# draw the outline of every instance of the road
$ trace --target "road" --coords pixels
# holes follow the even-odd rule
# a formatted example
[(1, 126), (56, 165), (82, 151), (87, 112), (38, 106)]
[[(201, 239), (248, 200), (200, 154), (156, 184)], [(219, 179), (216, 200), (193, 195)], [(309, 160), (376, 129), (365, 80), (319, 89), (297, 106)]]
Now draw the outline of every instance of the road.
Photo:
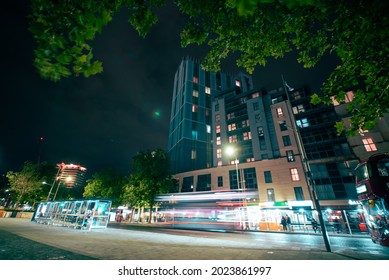
[[(312, 234), (290, 233), (279, 232), (233, 231), (218, 231), (192, 230), (178, 229), (166, 227), (126, 224), (127, 223), (119, 224), (112, 223), (109, 227), (131, 230), (145, 231), (158, 233), (162, 233), (181, 236), (181, 235), (190, 236), (194, 238), (214, 238), (220, 240), (224, 240), (227, 242), (238, 242), (242, 248), (248, 247), (251, 248), (281, 250), (289, 249), (292, 250), (325, 250), (323, 238), (322, 234)], [(330, 235), (329, 238), (332, 252), (339, 254), (343, 254), (352, 258), (359, 259), (385, 259), (389, 260), (389, 247), (381, 246), (373, 243), (370, 238), (358, 236), (340, 235)]]
[(76, 259), (127, 260), (240, 260), (362, 260), (389, 260), (389, 248), (376, 245), (369, 238), (330, 236), (332, 252), (326, 252), (321, 235), (259, 232), (217, 232), (163, 228), (153, 226), (120, 224), (111, 223), (107, 229), (84, 231), (68, 228), (43, 225), (21, 219), (0, 219), (0, 259)]

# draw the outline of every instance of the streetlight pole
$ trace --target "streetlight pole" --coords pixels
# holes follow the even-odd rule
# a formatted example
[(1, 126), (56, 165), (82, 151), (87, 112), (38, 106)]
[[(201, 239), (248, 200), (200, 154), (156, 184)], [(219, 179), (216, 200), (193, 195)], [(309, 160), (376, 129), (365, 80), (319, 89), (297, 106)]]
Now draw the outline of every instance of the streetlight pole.
[(232, 147), (228, 147), (226, 151), (229, 155), (234, 155), (235, 157), (235, 164), (237, 180), (237, 189), (242, 191), (243, 196), (242, 201), (243, 216), (242, 227), (244, 230), (248, 229), (246, 222), (247, 214), (246, 216), (247, 208), (247, 204), (245, 190), (245, 185), (242, 180), (242, 188), (241, 190), (240, 177), (238, 164), (239, 162), (237, 156), (237, 150)]
[(327, 252), (331, 252), (331, 248), (329, 239), (327, 231), (325, 225), (321, 209), (320, 203), (317, 196), (313, 181), (311, 177), (311, 171), (310, 166), (302, 140), (300, 132), (297, 127), (295, 121), (294, 116), (291, 112), (290, 107), (291, 106), (288, 89), (294, 90), (288, 86), (287, 90), (287, 85), (282, 75), (282, 80), (284, 88), (287, 98), (287, 102), (286, 106), (288, 110), (288, 114), (292, 122), (292, 128), (291, 128), (294, 133), (295, 138), (297, 143), (299, 152), (300, 152), (301, 156), (302, 163), (305, 175), (306, 182), (311, 195), (311, 199), (314, 201), (315, 208), (318, 213), (319, 221), (321, 226), (321, 230), (324, 242)]

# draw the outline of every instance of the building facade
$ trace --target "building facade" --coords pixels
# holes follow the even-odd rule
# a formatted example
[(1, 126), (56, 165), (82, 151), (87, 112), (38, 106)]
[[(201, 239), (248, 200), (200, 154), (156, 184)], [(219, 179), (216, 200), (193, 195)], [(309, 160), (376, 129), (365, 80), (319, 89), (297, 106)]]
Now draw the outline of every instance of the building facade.
[[(169, 154), (171, 158), (172, 170), (179, 183), (179, 193), (210, 193), (242, 191), (250, 193), (248, 205), (229, 203), (235, 207), (247, 207), (251, 221), (263, 229), (278, 229), (281, 216), (288, 214), (296, 225), (305, 227), (317, 215), (312, 204), (312, 189), (317, 194), (327, 226), (333, 228), (335, 223), (342, 225), (342, 231), (347, 232), (364, 230), (359, 226), (362, 222), (356, 199), (353, 170), (358, 160), (345, 135), (338, 135), (334, 124), (341, 119), (334, 106), (314, 105), (310, 104), (310, 91), (305, 88), (293, 89), (287, 86), (269, 91), (254, 88), (252, 78), (244, 73), (235, 77), (220, 72), (216, 73), (203, 71), (197, 61), (187, 58), (180, 64), (175, 77), (169, 138)], [(233, 148), (234, 154), (227, 154), (227, 148)], [(308, 161), (309, 173), (304, 167)]]

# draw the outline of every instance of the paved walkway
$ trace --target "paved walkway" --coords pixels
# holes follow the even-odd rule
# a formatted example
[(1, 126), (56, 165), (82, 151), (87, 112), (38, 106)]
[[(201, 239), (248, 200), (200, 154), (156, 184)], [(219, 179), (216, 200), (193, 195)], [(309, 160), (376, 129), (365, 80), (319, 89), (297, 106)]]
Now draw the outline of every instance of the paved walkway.
[[(187, 235), (173, 235), (168, 234), (111, 228), (88, 231), (75, 230), (70, 228), (49, 226), (35, 223), (25, 219), (0, 219), (0, 247), (0, 259), (91, 259), (114, 260), (184, 260), (188, 259), (209, 260), (256, 260), (260, 259), (267, 260), (341, 260), (366, 259), (366, 256), (362, 256), (338, 253), (329, 253), (324, 250), (316, 249), (305, 249), (295, 248), (286, 250), (269, 248), (253, 248), (253, 244), (232, 240), (223, 240), (211, 237), (207, 238), (199, 238)], [(18, 253), (11, 252), (18, 248)], [(21, 250), (19, 244), (24, 244)]]

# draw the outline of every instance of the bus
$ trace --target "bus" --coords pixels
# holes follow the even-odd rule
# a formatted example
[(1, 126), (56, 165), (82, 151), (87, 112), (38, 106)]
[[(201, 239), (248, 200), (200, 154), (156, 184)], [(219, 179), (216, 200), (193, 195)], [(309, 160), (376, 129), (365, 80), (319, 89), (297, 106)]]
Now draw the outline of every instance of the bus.
[(389, 153), (374, 154), (364, 161), (358, 164), (355, 170), (356, 191), (360, 202), (361, 202), (363, 213), (366, 221), (366, 225), (373, 242), (385, 246), (389, 246)]

